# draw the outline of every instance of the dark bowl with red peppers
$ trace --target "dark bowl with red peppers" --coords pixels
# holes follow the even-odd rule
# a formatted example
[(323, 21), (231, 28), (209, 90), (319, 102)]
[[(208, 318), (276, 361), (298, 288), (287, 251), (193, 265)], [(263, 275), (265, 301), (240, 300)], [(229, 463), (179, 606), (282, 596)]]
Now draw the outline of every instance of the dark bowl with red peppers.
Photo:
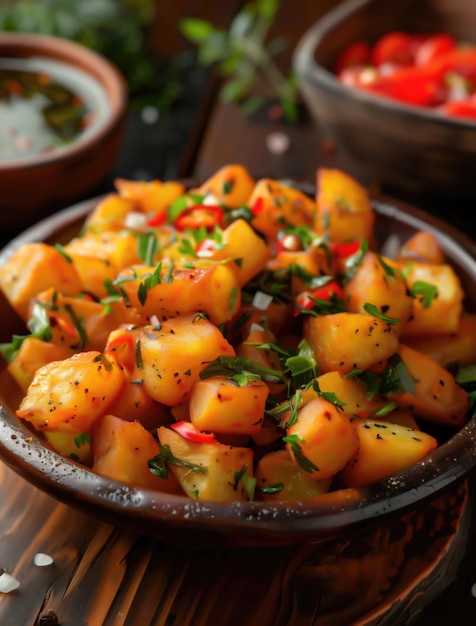
[(376, 95), (372, 92), (341, 84), (335, 72), (335, 64), (341, 53), (354, 41), (363, 40), (372, 45), (381, 37), (390, 32), (401, 32), (420, 35), (448, 33), (459, 42), (475, 46), (476, 32), (473, 26), (476, 20), (476, 4), (471, 0), (421, 0), (417, 5), (410, 0), (347, 0), (314, 23), (303, 35), (295, 51), (294, 66), (303, 98), (310, 112), (325, 135), (335, 143), (336, 149), (355, 165), (356, 171), (366, 182), (397, 196), (409, 198), (414, 201), (424, 197), (427, 205), (433, 200), (455, 200), (455, 207), (465, 206), (476, 199), (476, 187), (473, 180), (476, 169), (476, 119), (452, 117), (438, 114), (435, 110)]

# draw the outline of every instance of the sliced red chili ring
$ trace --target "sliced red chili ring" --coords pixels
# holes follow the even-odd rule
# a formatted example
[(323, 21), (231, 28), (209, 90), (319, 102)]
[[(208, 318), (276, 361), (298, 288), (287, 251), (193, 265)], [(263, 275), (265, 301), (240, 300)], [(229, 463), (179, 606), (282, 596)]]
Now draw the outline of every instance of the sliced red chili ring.
[(196, 205), (182, 211), (174, 221), (173, 224), (177, 230), (194, 229), (198, 229), (204, 226), (207, 230), (211, 230), (222, 223), (224, 216), (224, 209), (219, 206)]
[(215, 441), (215, 435), (213, 432), (209, 433), (205, 433), (201, 431), (195, 426), (190, 422), (184, 421), (186, 420), (182, 420), (171, 424), (171, 428), (180, 434), (181, 436), (190, 441), (200, 443), (211, 443)]
[(332, 255), (340, 259), (344, 259), (355, 254), (359, 250), (361, 243), (359, 240), (354, 241), (346, 242), (330, 245), (330, 251)]
[(165, 223), (167, 219), (167, 215), (166, 210), (160, 210), (152, 216), (147, 220), (147, 225), (153, 227), (161, 226)]
[(307, 310), (313, 308), (315, 305), (315, 300), (320, 300), (329, 301), (333, 296), (337, 296), (338, 298), (343, 299), (344, 295), (342, 288), (337, 282), (332, 280), (329, 283), (310, 292), (303, 292), (296, 297), (296, 304), (299, 310)]

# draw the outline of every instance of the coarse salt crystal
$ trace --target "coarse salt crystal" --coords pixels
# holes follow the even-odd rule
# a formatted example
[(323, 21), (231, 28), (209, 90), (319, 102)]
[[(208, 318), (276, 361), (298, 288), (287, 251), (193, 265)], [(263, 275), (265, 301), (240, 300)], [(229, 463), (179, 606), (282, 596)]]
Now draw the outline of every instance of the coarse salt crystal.
[(14, 577), (5, 572), (0, 575), (0, 593), (8, 593), (18, 588), (20, 584), (18, 580)]
[(43, 567), (51, 565), (53, 562), (53, 558), (50, 556), (46, 554), (42, 553), (37, 553), (34, 558), (34, 564), (39, 567)]

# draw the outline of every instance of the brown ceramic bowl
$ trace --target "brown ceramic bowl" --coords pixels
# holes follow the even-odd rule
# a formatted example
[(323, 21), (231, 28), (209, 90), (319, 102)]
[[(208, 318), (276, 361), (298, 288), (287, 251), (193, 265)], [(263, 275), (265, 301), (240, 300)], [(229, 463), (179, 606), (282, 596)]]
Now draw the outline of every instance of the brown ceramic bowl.
[[(0, 160), (0, 227), (14, 229), (27, 227), (52, 212), (88, 196), (102, 182), (114, 163), (121, 145), (124, 131), (127, 106), (127, 88), (125, 80), (116, 68), (106, 59), (85, 47), (66, 39), (40, 35), (16, 33), (2, 33), (0, 37), (0, 61), (11, 63), (13, 59), (28, 59), (35, 64), (35, 70), (51, 73), (55, 82), (63, 84), (82, 97), (91, 113), (92, 122), (80, 136), (67, 145), (43, 154)], [(56, 76), (58, 62), (65, 65), (60, 75)]]
[(476, 44), (476, 3), (472, 0), (421, 0), (417, 3), (411, 0), (347, 0), (313, 24), (304, 34), (295, 52), (294, 65), (302, 95), (310, 111), (322, 129), (351, 160), (367, 184), (386, 185), (391, 194), (416, 198), (423, 194), (429, 199), (445, 198), (476, 199), (476, 187), (473, 180), (476, 169), (476, 122), (445, 118), (423, 108), (403, 104), (342, 85), (331, 71), (338, 53), (348, 44), (357, 39), (364, 39), (371, 43), (388, 31), (399, 30), (416, 33), (450, 32), (460, 41)]
[[(476, 465), (476, 417), (472, 418), (464, 427), (420, 463), (397, 475), (364, 488), (336, 491), (313, 501), (291, 503), (250, 502), (246, 503), (229, 503), (193, 500), (187, 497), (133, 488), (97, 475), (73, 461), (48, 449), (37, 435), (13, 415), (19, 398), (14, 396), (12, 383), (3, 363), (0, 368), (0, 452), (0, 458), (27, 480), (60, 500), (96, 517), (130, 531), (184, 544), (220, 546), (271, 546), (320, 542), (346, 541), (358, 531), (371, 534), (387, 520), (398, 520), (406, 514), (420, 514), (425, 506), (446, 497), (452, 497)], [(374, 201), (377, 218), (377, 234), (380, 243), (397, 238), (402, 242), (420, 229), (429, 229), (437, 236), (448, 259), (459, 273), (467, 298), (467, 308), (476, 312), (476, 245), (458, 231), (420, 210), (408, 206)], [(4, 248), (0, 255), (1, 265), (18, 246), (33, 240), (65, 243), (77, 234), (87, 213), (94, 207), (98, 199), (92, 199), (49, 217), (27, 230)], [(23, 326), (2, 295), (0, 299), (0, 341), (10, 341), (13, 332), (24, 334)]]

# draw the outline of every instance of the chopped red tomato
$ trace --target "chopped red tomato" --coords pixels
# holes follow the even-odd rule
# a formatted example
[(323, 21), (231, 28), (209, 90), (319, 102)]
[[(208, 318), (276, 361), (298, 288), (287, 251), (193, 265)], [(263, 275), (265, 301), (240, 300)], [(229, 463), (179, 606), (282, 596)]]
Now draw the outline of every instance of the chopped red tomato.
[(340, 82), (346, 86), (372, 90), (377, 90), (380, 82), (380, 75), (377, 69), (373, 67), (364, 67), (357, 66), (345, 68), (341, 71), (338, 76)]
[(457, 74), (475, 83), (476, 81), (476, 47), (461, 47), (437, 56), (429, 65), (432, 72), (443, 78), (450, 72)]
[(452, 101), (445, 103), (442, 107), (442, 111), (450, 117), (465, 118), (473, 120), (476, 120), (476, 99), (470, 100), (458, 100)]
[(187, 229), (197, 229), (204, 227), (209, 231), (222, 223), (224, 216), (224, 211), (222, 207), (218, 206), (198, 205), (189, 208), (180, 213), (173, 223), (176, 229), (181, 231)]
[(435, 75), (429, 68), (419, 67), (403, 67), (382, 79), (382, 85), (383, 93), (388, 96), (405, 103), (420, 106), (431, 107), (436, 106), (444, 102), (446, 96), (447, 90), (444, 84)]
[[(336, 74), (341, 83), (350, 87), (369, 91), (411, 105), (437, 109), (441, 112), (450, 115), (473, 118), (473, 107), (453, 104), (446, 105), (449, 101), (466, 99), (476, 92), (476, 46), (460, 46), (453, 36), (444, 32), (431, 35), (411, 34), (400, 31), (392, 31), (379, 38), (370, 50), (370, 58), (365, 65), (352, 65), (350, 58), (347, 65), (346, 57), (352, 52), (352, 44), (344, 49), (340, 57), (342, 61)], [(361, 40), (355, 40), (355, 51), (361, 49)]]
[(415, 56), (415, 66), (422, 66), (426, 65), (445, 53), (454, 50), (456, 43), (454, 37), (445, 33), (441, 33), (432, 36), (425, 40), (418, 49)]
[(171, 424), (171, 428), (180, 434), (181, 436), (190, 441), (200, 443), (209, 443), (214, 442), (215, 438), (215, 433), (205, 433), (201, 431), (193, 424), (184, 420), (182, 420)]
[(364, 66), (368, 64), (370, 60), (370, 53), (371, 49), (369, 43), (363, 40), (357, 40), (348, 45), (338, 56), (335, 66), (335, 72), (338, 74), (349, 67)]
[(378, 67), (388, 63), (407, 66), (413, 64), (415, 53), (415, 40), (408, 33), (397, 31), (393, 31), (381, 37), (374, 45), (371, 54), (372, 64)]

